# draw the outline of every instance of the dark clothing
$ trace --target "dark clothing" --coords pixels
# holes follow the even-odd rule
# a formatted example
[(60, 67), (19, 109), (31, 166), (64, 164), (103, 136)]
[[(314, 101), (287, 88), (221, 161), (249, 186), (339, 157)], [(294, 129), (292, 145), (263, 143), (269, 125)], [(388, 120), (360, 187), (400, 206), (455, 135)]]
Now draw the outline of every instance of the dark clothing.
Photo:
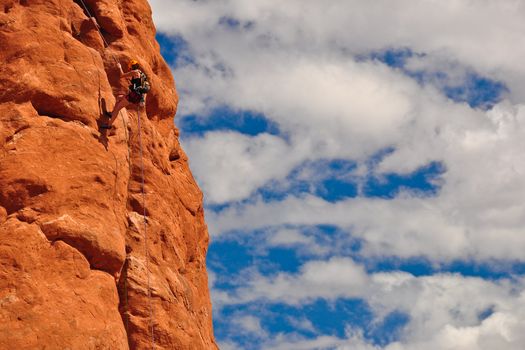
[(147, 79), (145, 75), (142, 71), (139, 70), (140, 74), (140, 77), (131, 79), (129, 87), (129, 92), (127, 96), (126, 95), (127, 99), (130, 103), (138, 103), (142, 101), (143, 99), (143, 94), (141, 91), (142, 88), (144, 83)]
[(142, 78), (143, 73), (139, 70), (140, 74), (140, 77), (131, 79), (129, 89), (131, 90), (129, 91), (134, 91), (138, 93), (137, 89), (138, 90), (141, 86), (142, 88), (143, 76)]
[(142, 95), (137, 93), (134, 91), (130, 91), (126, 97), (129, 102), (132, 103), (137, 103), (141, 102), (142, 98)]

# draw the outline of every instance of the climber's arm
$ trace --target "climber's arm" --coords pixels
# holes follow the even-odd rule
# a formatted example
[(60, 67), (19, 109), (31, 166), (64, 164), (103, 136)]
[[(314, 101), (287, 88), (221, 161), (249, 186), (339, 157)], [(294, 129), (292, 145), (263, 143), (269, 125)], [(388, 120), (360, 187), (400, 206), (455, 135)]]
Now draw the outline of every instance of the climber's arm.
[(140, 78), (140, 72), (137, 70), (133, 70), (125, 73), (121, 71), (121, 78)]
[(136, 78), (140, 77), (140, 72), (137, 70), (132, 70), (128, 72), (124, 73), (122, 69), (122, 67), (120, 63), (117, 63), (120, 73), (120, 77), (123, 78)]

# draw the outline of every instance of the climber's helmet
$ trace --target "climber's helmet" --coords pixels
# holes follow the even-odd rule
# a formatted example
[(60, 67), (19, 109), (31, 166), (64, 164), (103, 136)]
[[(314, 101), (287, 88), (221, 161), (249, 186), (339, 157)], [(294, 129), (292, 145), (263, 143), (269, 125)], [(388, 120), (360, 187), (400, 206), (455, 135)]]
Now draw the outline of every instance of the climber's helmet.
[(135, 69), (139, 69), (140, 67), (139, 62), (137, 60), (133, 59), (131, 59), (128, 64), (128, 70), (130, 71)]

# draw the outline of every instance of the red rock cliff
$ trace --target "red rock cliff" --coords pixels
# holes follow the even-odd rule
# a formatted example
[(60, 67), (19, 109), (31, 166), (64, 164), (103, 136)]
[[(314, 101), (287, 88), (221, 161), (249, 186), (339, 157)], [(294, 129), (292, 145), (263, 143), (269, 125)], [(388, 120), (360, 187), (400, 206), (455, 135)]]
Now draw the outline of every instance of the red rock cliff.
[[(202, 207), (202, 195), (189, 170), (186, 156), (180, 147), (173, 120), (178, 100), (170, 70), (160, 55), (149, 5), (145, 0), (85, 0), (87, 11), (79, 0), (0, 0), (0, 349), (152, 349), (215, 349), (205, 262), (208, 238)], [(102, 111), (104, 103), (111, 110), (115, 102), (114, 95), (126, 85), (119, 77), (116, 61), (126, 64), (130, 58), (138, 59), (149, 78), (152, 88), (139, 120), (135, 106), (120, 114), (112, 131), (101, 135), (96, 124), (103, 120)], [(88, 11), (95, 16), (108, 46), (103, 41), (93, 22), (88, 19)], [(141, 190), (143, 168), (145, 183), (145, 209)]]

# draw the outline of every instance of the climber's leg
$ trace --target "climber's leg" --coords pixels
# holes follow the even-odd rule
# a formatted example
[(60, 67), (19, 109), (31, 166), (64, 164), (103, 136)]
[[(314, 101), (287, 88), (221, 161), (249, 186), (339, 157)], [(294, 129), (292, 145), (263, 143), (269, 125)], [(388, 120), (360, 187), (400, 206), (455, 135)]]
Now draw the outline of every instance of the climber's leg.
[(101, 128), (104, 129), (111, 129), (113, 124), (119, 113), (121, 109), (127, 107), (130, 103), (128, 100), (126, 95), (118, 95), (117, 100), (113, 110), (111, 113), (107, 112), (106, 113), (107, 117), (110, 118), (110, 119), (106, 125), (102, 125)]

